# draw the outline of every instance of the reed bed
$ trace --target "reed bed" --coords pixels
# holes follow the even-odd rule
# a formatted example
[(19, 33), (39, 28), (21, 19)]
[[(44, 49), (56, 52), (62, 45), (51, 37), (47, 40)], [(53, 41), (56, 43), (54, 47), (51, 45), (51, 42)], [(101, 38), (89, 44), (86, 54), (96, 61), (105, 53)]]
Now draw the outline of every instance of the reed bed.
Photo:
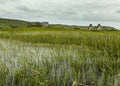
[(98, 32), (96, 31), (33, 31), (35, 32), (29, 31), (24, 32), (6, 31), (0, 31), (0, 82), (0, 86), (72, 86), (74, 82), (76, 85), (74, 86), (86, 86), (84, 85), (93, 86), (115, 86), (119, 85), (120, 63), (120, 32), (114, 31), (105, 32), (103, 31)]

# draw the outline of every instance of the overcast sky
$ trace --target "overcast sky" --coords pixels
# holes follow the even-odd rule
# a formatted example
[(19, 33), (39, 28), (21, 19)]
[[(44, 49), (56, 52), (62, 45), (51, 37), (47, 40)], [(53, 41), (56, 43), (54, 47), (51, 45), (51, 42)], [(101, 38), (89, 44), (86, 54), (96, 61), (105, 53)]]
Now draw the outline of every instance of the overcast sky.
[(91, 23), (94, 25), (96, 25), (99, 23), (101, 23), (103, 25), (111, 26), (115, 27), (120, 28), (120, 0), (0, 0), (0, 17), (5, 18), (12, 18), (25, 20), (34, 21), (48, 21), (51, 23), (71, 24), (83, 25), (87, 25)]

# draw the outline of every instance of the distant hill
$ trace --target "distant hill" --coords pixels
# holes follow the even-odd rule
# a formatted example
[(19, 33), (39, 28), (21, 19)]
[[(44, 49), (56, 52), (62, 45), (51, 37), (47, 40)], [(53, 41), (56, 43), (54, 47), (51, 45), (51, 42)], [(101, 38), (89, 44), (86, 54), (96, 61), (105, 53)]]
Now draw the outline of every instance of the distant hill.
[[(84, 26), (72, 25), (66, 25), (56, 24), (52, 24), (51, 26), (52, 28), (61, 29), (59, 28), (65, 29), (63, 28), (67, 29), (65, 28), (71, 29), (73, 29), (80, 30), (78, 29), (83, 30), (87, 30), (88, 28), (88, 26)], [(100, 29), (105, 30), (118, 30), (116, 28), (108, 26), (102, 26), (102, 28)], [(97, 28), (97, 26), (93, 26), (92, 30), (96, 30)]]
[(0, 18), (0, 27), (3, 28), (9, 28), (11, 26), (23, 27), (27, 26), (28, 22), (26, 21), (18, 20), (12, 19), (8, 19)]
[[(34, 24), (37, 22), (30, 22), (21, 20), (11, 19), (0, 18), (0, 29), (3, 28), (3, 29), (6, 28), (12, 28), (23, 27), (27, 27), (28, 25), (28, 23)], [(79, 29), (83, 30), (88, 29), (88, 26), (84, 26), (70, 25), (66, 25), (56, 24), (52, 24), (51, 23), (50, 28), (59, 29)], [(102, 30), (118, 30), (116, 28), (107, 26), (102, 26)], [(96, 26), (93, 26), (93, 30), (97, 29), (96, 28)]]

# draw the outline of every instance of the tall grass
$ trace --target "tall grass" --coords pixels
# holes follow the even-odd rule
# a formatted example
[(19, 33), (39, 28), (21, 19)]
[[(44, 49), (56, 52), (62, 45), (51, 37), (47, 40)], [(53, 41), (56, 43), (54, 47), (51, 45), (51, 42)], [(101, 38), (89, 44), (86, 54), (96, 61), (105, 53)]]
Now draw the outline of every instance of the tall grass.
[(37, 30), (32, 32), (31, 30), (29, 31), (1, 31), (0, 34), (0, 85), (3, 86), (72, 86), (73, 82), (77, 82), (77, 85), (86, 86), (84, 85), (93, 86), (115, 86), (117, 82), (115, 81), (117, 81), (116, 76), (117, 78), (120, 73), (120, 41), (119, 36), (120, 38), (120, 32), (114, 31), (106, 32), (108, 31), (102, 31), (98, 32), (94, 31), (80, 31), (76, 30), (66, 31), (61, 30), (55, 31), (56, 30), (49, 31), (45, 30)]
[(68, 30), (62, 31), (64, 30), (54, 31), (56, 30), (49, 31), (45, 30), (39, 31), (38, 29), (33, 31), (32, 31), (28, 29), (28, 30), (24, 32), (24, 30), (22, 30), (23, 32), (20, 31), (20, 33), (17, 29), (17, 31), (13, 31), (7, 32), (9, 31), (5, 32), (7, 31), (0, 32), (0, 38), (3, 38), (16, 40), (29, 43), (41, 43), (58, 44), (63, 44), (68, 45), (73, 44), (85, 46), (92, 47), (94, 49), (105, 50), (109, 52), (109, 54), (113, 56), (118, 58), (119, 56), (120, 58), (120, 52), (119, 54), (120, 46), (120, 32), (118, 31), (102, 31), (98, 32), (94, 31), (90, 32), (91, 31), (77, 31), (73, 30), (69, 31)]
[(107, 52), (103, 52), (98, 50), (95, 51), (88, 48), (89, 47), (75, 46), (77, 45), (67, 46), (63, 45), (63, 46), (58, 45), (52, 46), (54, 45), (48, 45), (32, 46), (19, 43), (12, 43), (8, 41), (6, 42), (1, 40), (0, 48), (1, 52), (0, 57), (0, 62), (1, 66), (0, 67), (3, 70), (0, 70), (1, 76), (0, 80), (1, 85), (6, 86), (20, 86), (18, 85), (27, 86), (42, 86), (43, 84), (47, 86), (54, 86), (52, 85), (59, 86), (71, 86), (73, 82), (74, 81), (78, 81), (79, 84), (88, 84), (88, 85), (92, 84), (96, 85), (101, 86), (102, 84), (108, 86), (113, 86), (114, 82), (114, 75), (118, 73), (120, 66), (118, 62), (113, 58), (112, 57), (110, 58)]

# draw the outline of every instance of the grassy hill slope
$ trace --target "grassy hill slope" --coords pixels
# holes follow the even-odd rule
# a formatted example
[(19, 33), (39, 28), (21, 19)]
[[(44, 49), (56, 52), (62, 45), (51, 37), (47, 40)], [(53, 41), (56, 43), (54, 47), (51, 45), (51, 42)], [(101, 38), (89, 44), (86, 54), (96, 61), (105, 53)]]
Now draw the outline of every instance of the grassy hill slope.
[(27, 26), (27, 24), (28, 22), (20, 20), (10, 19), (8, 19), (0, 18), (0, 27), (3, 28), (9, 28), (11, 26), (23, 27)]
[[(11, 19), (0, 18), (0, 29), (4, 29), (14, 27), (12, 28), (23, 27), (27, 27), (28, 23), (34, 24), (37, 22), (30, 22), (21, 20)], [(51, 24), (49, 28), (56, 29), (79, 29), (84, 30), (88, 29), (88, 26), (83, 26), (71, 25), (67, 25), (55, 24)], [(116, 28), (107, 26), (102, 26), (102, 29), (105, 30), (116, 30)], [(96, 26), (93, 26), (93, 30), (97, 29), (96, 28)]]

